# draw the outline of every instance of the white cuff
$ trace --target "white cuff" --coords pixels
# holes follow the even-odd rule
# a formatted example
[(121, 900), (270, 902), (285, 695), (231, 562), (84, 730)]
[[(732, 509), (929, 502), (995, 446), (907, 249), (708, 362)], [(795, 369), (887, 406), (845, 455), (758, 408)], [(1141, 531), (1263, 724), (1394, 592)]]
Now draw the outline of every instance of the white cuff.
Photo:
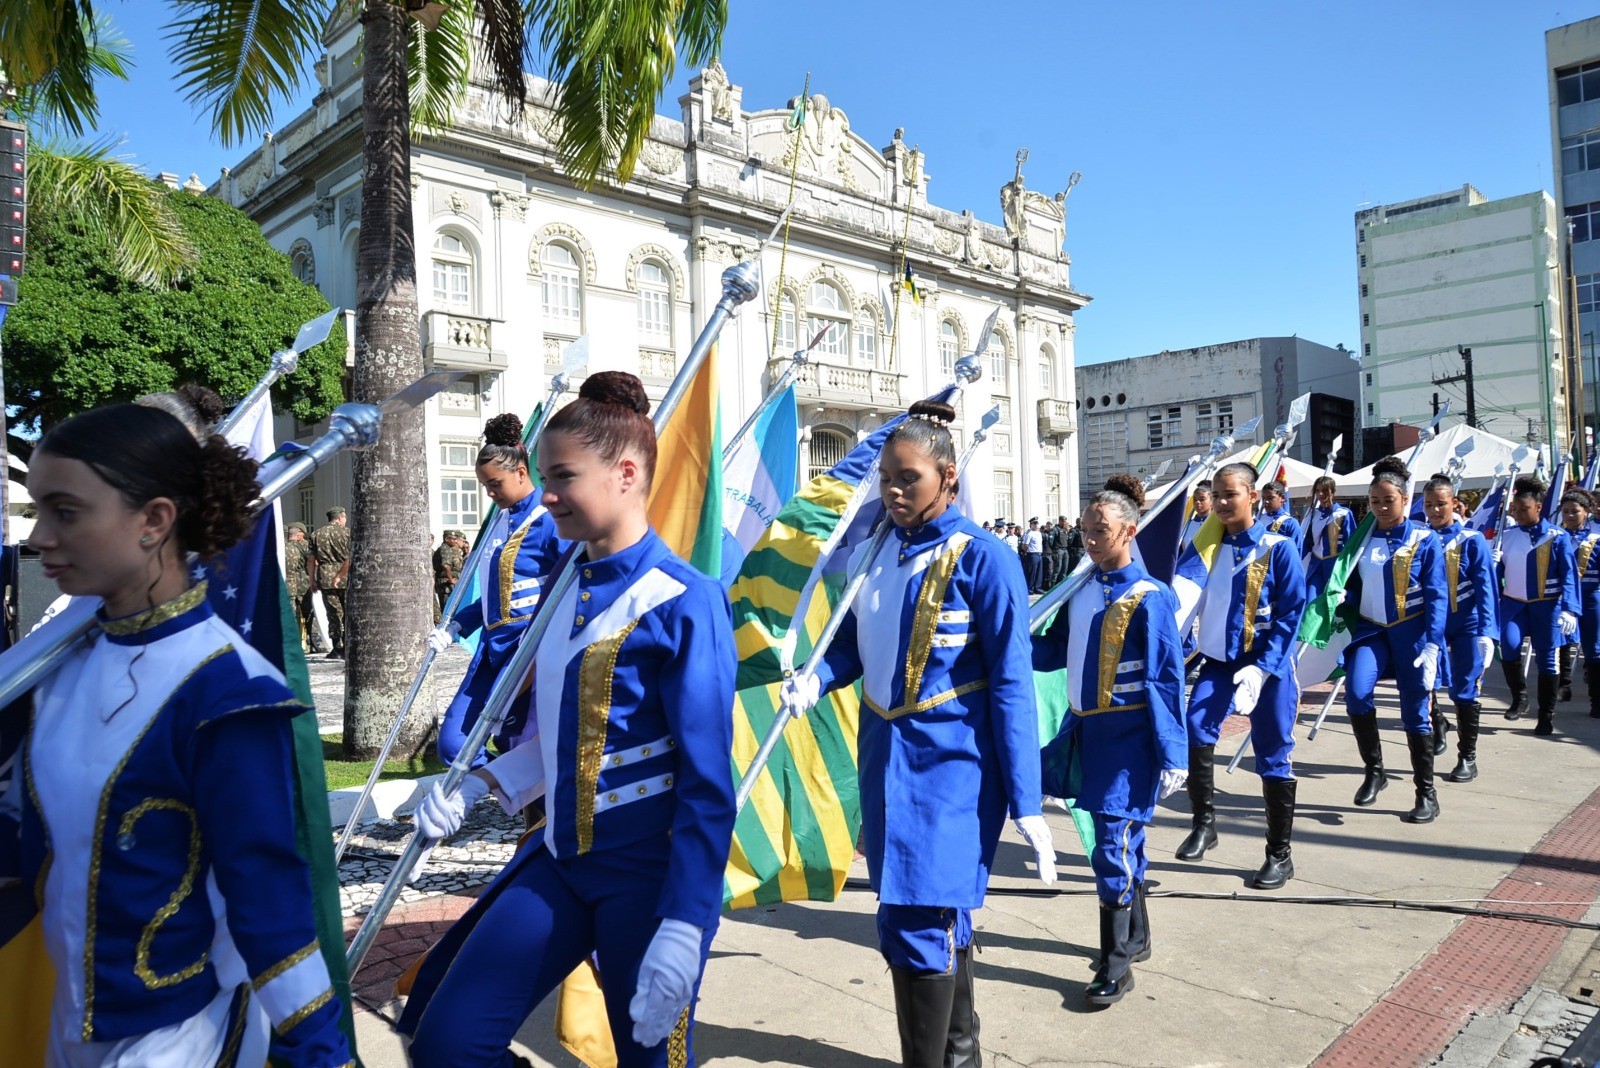
[(499, 785), (493, 792), (507, 814), (514, 815), (545, 794), (546, 788), (542, 749), (539, 736), (535, 735), (489, 763), (487, 769)]

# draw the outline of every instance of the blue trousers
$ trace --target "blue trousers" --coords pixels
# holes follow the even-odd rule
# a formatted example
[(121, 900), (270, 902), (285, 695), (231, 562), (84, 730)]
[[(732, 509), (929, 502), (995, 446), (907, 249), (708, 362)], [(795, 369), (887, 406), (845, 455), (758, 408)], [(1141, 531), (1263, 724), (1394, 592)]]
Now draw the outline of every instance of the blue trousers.
[(1555, 600), (1523, 602), (1504, 597), (1500, 603), (1501, 627), (1500, 646), (1502, 659), (1520, 657), (1524, 636), (1531, 639), (1535, 664), (1541, 672), (1553, 676), (1557, 674), (1557, 652), (1563, 642), (1559, 628), (1559, 602)]
[[(1284, 678), (1269, 675), (1263, 685), (1257, 706), (1250, 716), (1255, 768), (1263, 780), (1292, 780), (1293, 727), (1298, 710), (1299, 688), (1291, 663)], [(1222, 725), (1232, 707), (1235, 691), (1234, 674), (1247, 664), (1243, 661), (1228, 662), (1205, 660), (1192, 692), (1187, 714), (1190, 747), (1216, 745)]]
[(1319, 597), (1326, 587), (1337, 559), (1337, 556), (1322, 560), (1313, 556), (1305, 567), (1306, 577), (1307, 603)]
[[(532, 1010), (592, 953), (597, 958), (602, 989), (620, 1068), (668, 1068), (670, 1050), (681, 1041), (692, 1065), (692, 1003), (673, 1035), (652, 1049), (633, 1042), (629, 1004), (635, 993), (640, 962), (659, 924), (656, 913), (667, 868), (663, 862), (643, 871), (633, 852), (609, 851), (556, 860), (542, 844), (528, 844), (536, 852), (513, 873), (464, 942), (418, 1021), (410, 1053), (415, 1068), (477, 1068), (515, 1064), (508, 1046)], [(703, 935), (702, 966), (715, 932), (715, 924)]]
[(1593, 663), (1600, 663), (1600, 585), (1586, 586), (1581, 587), (1581, 608), (1578, 634), (1585, 659)]
[(1098, 813), (1092, 813), (1096, 842), (1089, 858), (1095, 878), (1099, 901), (1109, 905), (1126, 905), (1132, 902), (1136, 886), (1144, 880), (1146, 872), (1146, 825), (1140, 822)]
[[(440, 758), (446, 763), (452, 763), (465, 745), (467, 734), (475, 727), (499, 673), (499, 666), (487, 662), (481, 650), (471, 664), (455, 697), (447, 708), (439, 729), (438, 750)], [(498, 752), (507, 752), (525, 726), (531, 711), (532, 692), (530, 687), (514, 699), (507, 716), (492, 739)], [(481, 747), (470, 767), (482, 767), (489, 760), (485, 750)]]
[(891, 967), (920, 974), (949, 974), (953, 971), (956, 951), (970, 945), (972, 937), (971, 910), (965, 908), (912, 905), (879, 904), (877, 923), (880, 950)]
[(1466, 633), (1448, 637), (1442, 649), (1436, 688), (1446, 688), (1452, 701), (1457, 703), (1478, 701), (1481, 694), (1481, 679), (1488, 665), (1480, 660), (1478, 645), (1478, 636)]
[(1423, 621), (1419, 618), (1369, 632), (1355, 639), (1345, 652), (1347, 713), (1352, 716), (1375, 715), (1375, 691), (1377, 682), (1384, 677), (1395, 678), (1400, 694), (1402, 721), (1407, 734), (1431, 734), (1429, 693), (1423, 684), (1422, 668), (1414, 666), (1422, 631)]

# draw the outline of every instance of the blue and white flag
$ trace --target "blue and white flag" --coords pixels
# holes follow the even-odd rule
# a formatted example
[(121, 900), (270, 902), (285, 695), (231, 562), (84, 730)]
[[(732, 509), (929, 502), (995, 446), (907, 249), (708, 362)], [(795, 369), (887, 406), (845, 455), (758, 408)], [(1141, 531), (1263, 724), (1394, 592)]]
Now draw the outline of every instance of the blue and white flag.
[(1505, 507), (1505, 495), (1509, 480), (1505, 478), (1498, 478), (1490, 490), (1483, 498), (1477, 508), (1464, 524), (1469, 529), (1477, 531), (1488, 538), (1492, 538), (1497, 530)]
[(738, 444), (723, 465), (723, 527), (722, 571), (725, 584), (730, 584), (737, 575), (745, 554), (754, 546), (782, 508), (798, 492), (798, 416), (795, 385), (791, 384), (764, 412), (750, 435)]
[(1543, 506), (1543, 516), (1553, 523), (1558, 522), (1561, 498), (1566, 492), (1568, 471), (1570, 466), (1570, 457), (1564, 457), (1556, 461), (1551, 480), (1548, 487)]

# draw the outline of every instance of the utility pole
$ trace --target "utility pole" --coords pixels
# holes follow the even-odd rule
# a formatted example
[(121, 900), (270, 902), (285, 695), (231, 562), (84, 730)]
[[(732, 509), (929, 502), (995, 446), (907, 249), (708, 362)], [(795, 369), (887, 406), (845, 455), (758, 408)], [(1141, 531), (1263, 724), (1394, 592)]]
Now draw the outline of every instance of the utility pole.
[[(1432, 383), (1437, 386), (1447, 385), (1462, 382), (1465, 386), (1466, 401), (1465, 410), (1465, 420), (1468, 427), (1477, 428), (1472, 348), (1458, 345), (1457, 350), (1463, 361), (1463, 372), (1459, 374), (1433, 379)], [(1438, 405), (1437, 394), (1434, 396), (1434, 410), (1437, 415)]]
[(1433, 391), (1431, 399), (1432, 411), (1432, 415), (1437, 418), (1439, 411), (1439, 395), (1437, 391)]

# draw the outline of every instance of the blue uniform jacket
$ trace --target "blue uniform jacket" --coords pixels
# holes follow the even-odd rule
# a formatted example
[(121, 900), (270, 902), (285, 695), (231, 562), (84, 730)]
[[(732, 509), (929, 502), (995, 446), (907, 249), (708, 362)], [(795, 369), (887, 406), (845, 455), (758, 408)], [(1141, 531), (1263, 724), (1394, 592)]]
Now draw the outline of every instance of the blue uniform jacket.
[[(1293, 656), (1293, 648), (1307, 596), (1304, 577), (1296, 544), (1286, 537), (1268, 533), (1265, 519), (1260, 519), (1239, 534), (1225, 533), (1216, 550), (1219, 561), (1223, 554), (1230, 554), (1233, 570), (1224, 626), (1228, 663), (1255, 664), (1271, 675), (1287, 677)], [(1200, 611), (1205, 618), (1218, 607), (1208, 602), (1214, 591), (1213, 584), (1207, 581)], [(1177, 567), (1180, 573), (1189, 570), (1197, 551), (1191, 546)], [(1201, 618), (1201, 647), (1205, 651), (1205, 619)]]
[[(1579, 615), (1580, 608), (1574, 540), (1564, 531), (1541, 518), (1533, 527), (1509, 525), (1502, 536), (1499, 570), (1503, 600), (1511, 602), (1556, 601), (1557, 610)], [(1509, 607), (1503, 603), (1501, 613), (1503, 620)]]
[(866, 582), (818, 671), (824, 693), (861, 679), (864, 691), (858, 750), (863, 835), (872, 886), (885, 904), (976, 908), (982, 904), (992, 859), (1008, 811), (1017, 817), (1040, 813), (1040, 757), (1028, 623), (1029, 602), (1018, 556), (952, 507), (914, 532), (896, 527), (870, 565)]
[(1405, 519), (1386, 531), (1375, 527), (1346, 585), (1347, 602), (1357, 605), (1358, 618), (1351, 635), (1353, 642), (1401, 624), (1416, 629), (1415, 649), (1418, 654), (1427, 643), (1443, 648), (1448, 601), (1442, 543), (1427, 526)]
[(540, 493), (536, 490), (497, 516), (494, 527), (482, 535), (499, 543), (486, 550), (488, 558), (480, 572), (485, 577), (478, 601), (460, 605), (455, 618), (463, 634), (485, 631), (477, 654), (468, 670), (469, 675), (481, 666), (497, 668), (507, 660), (538, 605), (543, 577), (551, 570), (563, 547), (556, 533), (554, 521), (539, 502)]
[(1446, 638), (1453, 638), (1463, 635), (1499, 637), (1497, 581), (1489, 542), (1478, 532), (1455, 522), (1434, 532), (1442, 545), (1447, 595)]
[(1308, 524), (1302, 534), (1301, 550), (1305, 563), (1309, 566), (1321, 561), (1332, 561), (1353, 535), (1357, 525), (1352, 512), (1346, 506), (1335, 504), (1327, 508), (1317, 507), (1312, 510)]
[(1266, 523), (1268, 532), (1281, 535), (1289, 539), (1293, 545), (1298, 546), (1302, 536), (1299, 522), (1286, 505), (1278, 511), (1268, 514), (1263, 514), (1262, 518)]
[(1187, 767), (1188, 751), (1184, 712), (1185, 672), (1176, 618), (1178, 601), (1168, 586), (1152, 579), (1136, 560), (1116, 571), (1099, 571), (1057, 614), (1047, 633), (1033, 637), (1034, 670), (1050, 673), (1067, 667), (1070, 708), (1061, 732), (1072, 732), (1077, 760), (1077, 805), (1094, 813), (1146, 823), (1153, 819), (1161, 770)]
[(1576, 533), (1568, 533), (1574, 542), (1574, 565), (1580, 588), (1580, 595), (1586, 599), (1600, 591), (1600, 554), (1595, 553), (1596, 547), (1600, 545), (1600, 530), (1591, 525)]
[[(204, 1009), (222, 991), (211, 956), (217, 930), (207, 890), (208, 872), (227, 904), (227, 927), (274, 1028), (272, 1054), (295, 1066), (346, 1064), (350, 1056), (338, 1027), (340, 1010), (318, 948), (310, 875), (296, 847), (290, 717), (305, 710), (280, 678), (237, 634), (214, 619), (203, 582), (174, 600), (134, 617), (105, 621), (102, 641), (125, 646), (191, 640), (194, 648), (170, 647), (193, 658), (194, 668), (172, 691), (125, 755), (99, 797), (94, 852), (89, 867), (89, 930), (83, 967), (88, 980), (81, 1039), (105, 1043), (174, 1025)], [(20, 856), (0, 857), (0, 877), (20, 875), (26, 884), (41, 889), (53, 859), (51, 839), (33, 779), (32, 737), (23, 742), (24, 780), (20, 825), (0, 816), (0, 840), (20, 843)]]

